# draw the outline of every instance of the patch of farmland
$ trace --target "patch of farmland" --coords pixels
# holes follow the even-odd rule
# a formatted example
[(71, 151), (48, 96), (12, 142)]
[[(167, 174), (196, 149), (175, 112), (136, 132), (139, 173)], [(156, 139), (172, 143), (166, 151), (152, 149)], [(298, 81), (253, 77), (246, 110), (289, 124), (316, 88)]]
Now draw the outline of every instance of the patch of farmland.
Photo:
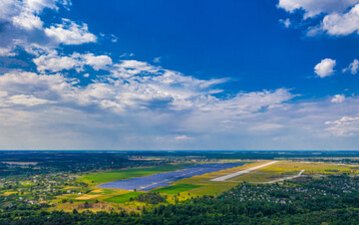
[(176, 194), (187, 191), (200, 187), (201, 187), (200, 185), (188, 184), (178, 184), (170, 186), (154, 190), (154, 192), (157, 192), (167, 194)]
[(104, 199), (104, 201), (114, 203), (124, 203), (130, 201), (130, 200), (135, 198), (141, 194), (141, 192), (130, 192), (128, 193), (116, 196), (110, 198)]
[(146, 176), (162, 172), (164, 172), (176, 170), (183, 168), (183, 165), (167, 165), (163, 166), (151, 167), (135, 168), (119, 170), (109, 170), (111, 171), (98, 172), (87, 174), (78, 179), (80, 180), (78, 181), (84, 182), (91, 185), (96, 185), (113, 181), (131, 178), (133, 177), (137, 177)]

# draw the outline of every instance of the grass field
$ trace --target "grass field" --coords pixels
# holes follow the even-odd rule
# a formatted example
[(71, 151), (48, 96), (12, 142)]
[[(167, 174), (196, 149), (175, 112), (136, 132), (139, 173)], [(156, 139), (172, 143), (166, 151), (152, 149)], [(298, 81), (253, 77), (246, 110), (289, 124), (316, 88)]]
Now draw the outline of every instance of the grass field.
[(200, 185), (188, 184), (177, 184), (172, 186), (164, 187), (159, 189), (153, 190), (153, 192), (157, 192), (165, 194), (172, 194), (172, 195), (187, 191), (200, 187), (201, 187)]
[(326, 163), (305, 162), (287, 161), (280, 161), (277, 163), (269, 166), (247, 174), (230, 179), (229, 181), (236, 182), (245, 182), (263, 183), (280, 178), (281, 178), (298, 174), (301, 170), (305, 170), (304, 175), (322, 175), (347, 174), (359, 174), (359, 166), (349, 165), (342, 165)]
[(1, 191), (0, 196), (5, 196), (3, 197), (9, 196), (13, 194), (17, 194), (19, 192), (13, 191), (4, 191), (6, 192), (2, 192)]
[(304, 175), (326, 175), (341, 174), (345, 173), (350, 174), (359, 174), (359, 166), (349, 165), (342, 165), (326, 163), (303, 162), (299, 162), (283, 160), (271, 165), (251, 172), (250, 173), (238, 176), (223, 182), (216, 182), (210, 181), (211, 179), (236, 172), (269, 162), (267, 161), (257, 161), (226, 170), (210, 173), (185, 179), (175, 182), (175, 184), (187, 184), (198, 185), (201, 187), (186, 191), (193, 196), (212, 195), (217, 195), (232, 188), (242, 182), (263, 183), (269, 182), (273, 180), (290, 176), (297, 175), (301, 170), (305, 170)]
[(120, 170), (115, 170), (100, 172), (98, 172), (87, 174), (79, 178), (79, 181), (86, 183), (92, 186), (100, 184), (114, 181), (118, 180), (131, 178), (136, 177), (146, 176), (158, 173), (163, 172), (171, 171), (183, 168), (185, 166), (183, 165), (168, 165), (164, 166), (152, 167), (136, 168)]
[(116, 196), (110, 198), (104, 199), (105, 202), (120, 203), (124, 203), (140, 195), (142, 193), (140, 192), (130, 192), (128, 193)]

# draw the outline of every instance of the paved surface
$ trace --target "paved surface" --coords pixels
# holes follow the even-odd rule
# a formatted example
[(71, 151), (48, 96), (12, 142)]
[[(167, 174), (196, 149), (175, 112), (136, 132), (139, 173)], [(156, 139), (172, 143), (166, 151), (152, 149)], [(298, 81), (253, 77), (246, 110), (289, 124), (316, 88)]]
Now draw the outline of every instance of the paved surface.
[(243, 165), (243, 163), (216, 163), (212, 164), (200, 164), (193, 166), (188, 167), (183, 169), (170, 172), (160, 173), (153, 175), (142, 177), (132, 178), (124, 180), (121, 180), (100, 185), (100, 187), (105, 188), (118, 188), (128, 190), (150, 190), (158, 187), (167, 186), (171, 183), (178, 180), (208, 173), (226, 169)]
[(279, 161), (272, 161), (258, 166), (252, 167), (248, 169), (242, 170), (234, 173), (219, 177), (213, 179), (210, 181), (225, 181), (232, 178), (245, 174), (252, 172), (252, 171), (260, 169), (278, 162)]
[(297, 175), (291, 176), (286, 177), (277, 179), (267, 182), (264, 183), (270, 184), (280, 182), (287, 180), (291, 180), (299, 177), (303, 175), (302, 174), (306, 171), (305, 170), (301, 170)]

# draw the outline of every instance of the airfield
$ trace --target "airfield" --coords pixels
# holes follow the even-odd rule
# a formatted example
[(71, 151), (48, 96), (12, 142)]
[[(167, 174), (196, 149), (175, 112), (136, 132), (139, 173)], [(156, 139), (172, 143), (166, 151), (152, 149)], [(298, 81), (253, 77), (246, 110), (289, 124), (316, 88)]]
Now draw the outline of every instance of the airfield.
[(167, 186), (176, 181), (182, 179), (222, 170), (240, 166), (244, 163), (212, 163), (210, 164), (200, 164), (192, 166), (182, 169), (169, 172), (160, 173), (148, 176), (134, 178), (116, 181), (107, 183), (100, 185), (101, 188), (116, 188), (128, 190), (146, 191), (154, 189), (160, 187)]
[[(133, 200), (142, 193), (151, 192), (155, 192), (159, 193), (167, 199), (165, 204), (178, 202), (205, 195), (210, 196), (217, 196), (239, 184), (244, 182), (263, 185), (308, 177), (319, 177), (325, 175), (336, 175), (340, 174), (359, 175), (359, 165), (313, 162), (282, 160), (256, 160), (254, 161), (240, 161), (205, 163), (191, 165), (185, 164), (180, 164), (166, 165), (154, 167), (145, 167), (117, 170), (101, 171), (82, 175), (78, 179), (79, 182), (88, 184), (86, 188), (74, 187), (72, 186), (66, 187), (66, 193), (60, 196), (54, 201), (51, 210), (58, 210), (71, 211), (75, 209), (81, 211), (85, 210), (98, 211), (118, 210), (135, 211), (140, 210), (142, 206), (153, 207), (145, 203)], [(87, 209), (82, 208), (84, 202), (88, 202), (92, 203), (92, 209)]]

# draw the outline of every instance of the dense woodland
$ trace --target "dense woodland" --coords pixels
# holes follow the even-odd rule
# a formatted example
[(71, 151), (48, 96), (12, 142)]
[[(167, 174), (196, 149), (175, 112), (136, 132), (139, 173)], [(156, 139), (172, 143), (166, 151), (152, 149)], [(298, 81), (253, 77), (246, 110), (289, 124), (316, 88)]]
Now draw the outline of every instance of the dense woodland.
[[(75, 173), (96, 170), (104, 170), (114, 168), (123, 168), (140, 166), (155, 165), (157, 164), (157, 162), (138, 160), (130, 160), (128, 156), (123, 152), (114, 153), (92, 152), (65, 152), (61, 151), (45, 152), (41, 152), (37, 151), (33, 152), (19, 151), (20, 152), (8, 151), (0, 151), (0, 177), (18, 176), (23, 176), (63, 172), (70, 173)], [(23, 164), (17, 164), (17, 162), (25, 163)]]
[(87, 212), (79, 214), (76, 210), (72, 213), (58, 212), (48, 212), (37, 210), (37, 208), (2, 210), (0, 216), (0, 225), (28, 225), (89, 224), (93, 225), (132, 224), (164, 225), (185, 224), (289, 224), (337, 224), (356, 225), (359, 221), (359, 177), (342, 176), (332, 176), (313, 179), (309, 178), (294, 182), (286, 182), (281, 185), (277, 184), (261, 185), (242, 184), (217, 197), (205, 196), (174, 205), (161, 205), (151, 210), (143, 209), (141, 213), (112, 212), (106, 213), (95, 213)]

